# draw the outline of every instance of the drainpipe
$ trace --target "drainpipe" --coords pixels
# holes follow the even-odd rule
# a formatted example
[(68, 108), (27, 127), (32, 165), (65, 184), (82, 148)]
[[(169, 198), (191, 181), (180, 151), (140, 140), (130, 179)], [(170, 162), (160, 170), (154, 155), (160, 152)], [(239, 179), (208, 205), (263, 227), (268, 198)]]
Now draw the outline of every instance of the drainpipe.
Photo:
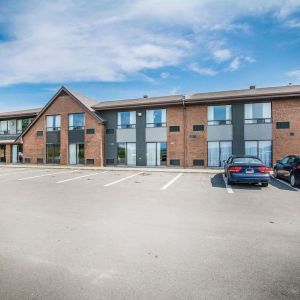
[(184, 168), (188, 167), (187, 166), (187, 140), (186, 123), (186, 109), (185, 100), (186, 98), (184, 94), (182, 97), (183, 113), (183, 120), (184, 126), (183, 130), (184, 136)]

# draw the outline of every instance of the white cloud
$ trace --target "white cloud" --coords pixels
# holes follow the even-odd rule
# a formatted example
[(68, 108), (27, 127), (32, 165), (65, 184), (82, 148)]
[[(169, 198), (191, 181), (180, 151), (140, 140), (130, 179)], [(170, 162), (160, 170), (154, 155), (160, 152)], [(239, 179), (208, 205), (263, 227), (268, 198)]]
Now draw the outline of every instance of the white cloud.
[(293, 70), (286, 73), (289, 77), (292, 77), (298, 80), (299, 78), (300, 80), (300, 69), (298, 70)]
[(229, 60), (232, 56), (232, 54), (230, 50), (228, 49), (218, 49), (220, 50), (215, 50), (213, 53), (213, 55), (216, 60), (216, 61), (221, 62)]
[(285, 23), (286, 26), (290, 28), (300, 28), (300, 20), (298, 19), (290, 19), (292, 20), (287, 20)]
[(235, 57), (230, 63), (227, 70), (230, 71), (235, 71), (239, 69), (242, 63), (243, 62), (250, 63), (254, 63), (256, 60), (254, 58), (247, 56), (237, 56), (239, 57)]
[[(9, 36), (8, 40), (0, 42), (0, 85), (23, 83), (53, 82), (60, 83), (74, 81), (115, 81), (126, 80), (147, 70), (153, 70), (164, 67), (185, 65), (189, 62), (195, 60), (195, 53), (201, 49), (204, 60), (212, 57), (220, 61), (230, 60), (231, 52), (225, 47), (212, 49), (208, 44), (221, 40), (229, 30), (246, 30), (248, 24), (240, 24), (241, 17), (250, 16), (260, 16), (271, 14), (277, 17), (280, 22), (285, 22), (287, 17), (300, 7), (300, 1), (292, 0), (257, 0), (247, 1), (225, 0), (175, 0), (171, 1), (149, 0), (116, 0), (112, 1), (86, 0), (31, 0), (23, 1), (11, 0), (0, 7), (1, 29)], [(212, 76), (217, 73), (211, 68), (198, 68), (196, 72)], [(239, 62), (232, 62), (235, 69)]]
[(162, 72), (161, 74), (160, 72), (160, 76), (162, 79), (166, 79), (170, 77), (170, 73), (166, 72)]
[(189, 69), (192, 70), (192, 71), (202, 75), (210, 76), (214, 76), (219, 73), (211, 68), (203, 67), (199, 67), (198, 64), (194, 63), (193, 63), (189, 65)]

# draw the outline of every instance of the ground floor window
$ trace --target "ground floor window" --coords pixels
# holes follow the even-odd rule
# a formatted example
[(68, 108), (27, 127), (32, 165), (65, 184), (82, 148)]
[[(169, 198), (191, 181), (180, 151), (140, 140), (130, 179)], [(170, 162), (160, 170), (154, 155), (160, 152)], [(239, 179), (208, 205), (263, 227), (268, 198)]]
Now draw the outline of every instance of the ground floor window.
[(117, 152), (118, 156), (118, 164), (123, 165), (135, 166), (136, 164), (136, 143), (118, 143), (118, 148)]
[(5, 163), (6, 161), (6, 145), (0, 145), (0, 163)]
[(23, 158), (22, 145), (11, 145), (11, 162), (14, 163), (21, 163), (23, 162)]
[(60, 162), (60, 144), (46, 144), (46, 159), (48, 164), (59, 164)]
[(272, 166), (272, 141), (245, 141), (245, 154), (247, 155), (251, 155), (259, 157), (266, 166)]
[(219, 167), (223, 165), (223, 161), (228, 159), (232, 154), (232, 141), (216, 141), (212, 142), (208, 142), (208, 166), (211, 167)]
[(84, 144), (69, 144), (69, 164), (84, 164)]
[(165, 166), (167, 163), (167, 143), (163, 142), (155, 142), (153, 143), (147, 143), (147, 166)]

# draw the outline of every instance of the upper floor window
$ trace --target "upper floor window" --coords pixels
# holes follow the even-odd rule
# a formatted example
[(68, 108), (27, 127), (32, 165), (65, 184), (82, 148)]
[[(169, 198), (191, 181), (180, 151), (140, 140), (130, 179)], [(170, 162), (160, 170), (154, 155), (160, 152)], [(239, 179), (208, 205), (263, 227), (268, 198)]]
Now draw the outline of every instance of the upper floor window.
[(218, 106), (209, 106), (208, 109), (208, 125), (224, 125), (231, 124), (231, 105), (220, 105)]
[(255, 124), (270, 123), (272, 122), (271, 109), (271, 103), (252, 103), (250, 104), (245, 104), (245, 111), (244, 116), (245, 120), (245, 124)]
[(14, 119), (10, 120), (0, 121), (0, 134), (16, 134), (17, 132), (17, 121)]
[(166, 125), (166, 109), (156, 109), (154, 110), (147, 110), (146, 113), (146, 127), (165, 127)]
[(49, 131), (58, 131), (60, 130), (61, 122), (61, 116), (59, 115), (54, 115), (50, 116), (47, 116), (46, 119), (46, 130)]
[(118, 112), (118, 128), (135, 128), (136, 126), (136, 112), (134, 111), (127, 111), (125, 112)]
[(84, 113), (77, 113), (73, 114), (69, 114), (69, 130), (80, 130), (84, 129), (85, 123), (85, 118)]
[(34, 118), (28, 118), (26, 119), (18, 119), (17, 122), (17, 133), (19, 134), (21, 133), (32, 123), (33, 119)]

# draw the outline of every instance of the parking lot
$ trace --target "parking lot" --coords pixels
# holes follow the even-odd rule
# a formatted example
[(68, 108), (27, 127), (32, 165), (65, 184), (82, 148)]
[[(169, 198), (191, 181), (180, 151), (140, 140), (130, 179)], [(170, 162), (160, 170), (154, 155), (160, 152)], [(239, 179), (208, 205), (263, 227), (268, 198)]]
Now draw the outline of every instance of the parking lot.
[(222, 174), (160, 172), (131, 170), (106, 170), (15, 168), (3, 166), (0, 170), (0, 299), (300, 299), (300, 189), (291, 187), (283, 181), (272, 179), (268, 188), (250, 185), (226, 185)]

